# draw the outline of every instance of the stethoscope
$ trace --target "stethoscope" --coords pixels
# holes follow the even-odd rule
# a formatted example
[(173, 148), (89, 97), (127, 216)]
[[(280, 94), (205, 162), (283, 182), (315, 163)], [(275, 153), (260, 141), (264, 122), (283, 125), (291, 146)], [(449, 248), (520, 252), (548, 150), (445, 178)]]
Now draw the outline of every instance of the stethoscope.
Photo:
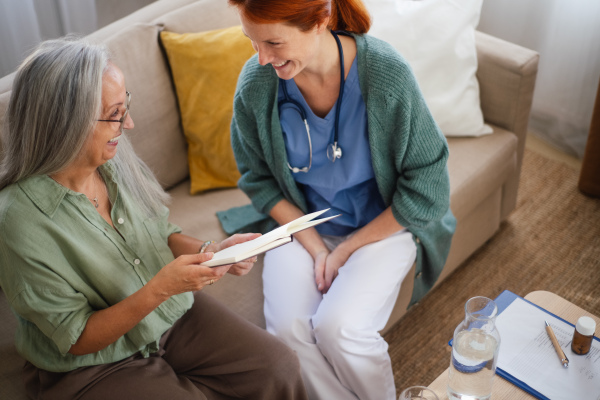
[[(334, 135), (333, 142), (327, 146), (327, 157), (332, 162), (342, 157), (342, 149), (338, 145), (339, 117), (344, 89), (345, 77), (344, 59), (343, 54), (343, 49), (337, 33), (332, 30), (331, 32), (335, 39), (337, 44), (340, 60), (340, 84), (339, 93), (336, 105), (336, 109), (334, 125)], [(283, 93), (285, 98), (278, 103), (280, 112), (283, 104), (291, 104), (293, 109), (299, 113), (305, 125), (308, 139), (309, 149), (309, 166), (300, 168), (294, 167), (287, 163), (288, 168), (294, 173), (303, 172), (305, 173), (309, 171), (312, 165), (312, 145), (310, 131), (305, 111), (300, 103), (290, 98), (288, 94), (285, 80), (281, 79)]]

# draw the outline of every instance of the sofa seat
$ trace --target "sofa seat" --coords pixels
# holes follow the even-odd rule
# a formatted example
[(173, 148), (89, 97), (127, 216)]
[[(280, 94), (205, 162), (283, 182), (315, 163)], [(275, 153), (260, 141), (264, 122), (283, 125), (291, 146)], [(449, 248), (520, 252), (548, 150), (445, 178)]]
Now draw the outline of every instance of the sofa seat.
[[(507, 180), (507, 179), (517, 168), (516, 158), (517, 138), (513, 133), (492, 125), (493, 134), (483, 136), (476, 138), (448, 138), (450, 154), (448, 162), (448, 166), (450, 173), (451, 199), (451, 208), (458, 221), (468, 215), (479, 204)], [(479, 171), (475, 175), (473, 171)]]

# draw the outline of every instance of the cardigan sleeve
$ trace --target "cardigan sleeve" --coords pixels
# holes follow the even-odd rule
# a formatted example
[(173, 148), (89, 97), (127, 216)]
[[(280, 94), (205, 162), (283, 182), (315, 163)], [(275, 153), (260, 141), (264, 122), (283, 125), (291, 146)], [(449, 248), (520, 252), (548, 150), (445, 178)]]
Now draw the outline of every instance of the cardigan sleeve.
[(241, 175), (237, 185), (251, 200), (253, 205), (258, 212), (268, 214), (273, 206), (285, 197), (270, 168), (265, 155), (265, 147), (269, 148), (270, 136), (267, 131), (270, 127), (264, 121), (260, 121), (256, 116), (267, 115), (268, 110), (266, 106), (268, 96), (262, 91), (254, 89), (255, 85), (249, 79), (246, 66), (240, 77), (234, 98), (233, 115), (231, 126), (231, 142), (238, 169)]
[(357, 38), (360, 65), (364, 66), (361, 76), (361, 89), (367, 105), (369, 124), (369, 136), (374, 168), (382, 195), (387, 204), (390, 204), (395, 218), (403, 226), (409, 228), (422, 228), (433, 222), (440, 220), (449, 209), (450, 193), (449, 178), (446, 165), (449, 153), (446, 141), (428, 109), (410, 66), (392, 46), (380, 40), (365, 35)]
[(392, 209), (397, 219), (406, 226), (424, 227), (431, 222), (440, 220), (446, 213), (450, 206), (450, 186), (447, 168), (447, 161), (449, 154), (448, 147), (445, 139), (430, 113), (413, 78), (412, 88), (406, 91), (411, 93), (407, 106), (402, 107), (403, 112), (399, 112), (408, 123), (404, 127), (409, 128), (400, 133), (405, 139), (407, 143), (401, 145), (403, 156), (395, 158), (396, 166), (399, 173), (393, 198), (393, 205)]

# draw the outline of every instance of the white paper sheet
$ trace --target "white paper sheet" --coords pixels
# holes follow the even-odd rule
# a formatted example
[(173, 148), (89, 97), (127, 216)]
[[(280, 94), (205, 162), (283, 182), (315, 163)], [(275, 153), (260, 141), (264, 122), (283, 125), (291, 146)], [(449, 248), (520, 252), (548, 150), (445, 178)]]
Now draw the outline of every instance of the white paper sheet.
[[(593, 339), (592, 348), (587, 355), (577, 355), (570, 348), (574, 327), (571, 326), (521, 299), (517, 297), (497, 318), (496, 323), (501, 339), (498, 362), (498, 367), (552, 400), (600, 400), (600, 343)], [(550, 324), (561, 346), (570, 362), (568, 368), (563, 367), (545, 329), (545, 320)]]

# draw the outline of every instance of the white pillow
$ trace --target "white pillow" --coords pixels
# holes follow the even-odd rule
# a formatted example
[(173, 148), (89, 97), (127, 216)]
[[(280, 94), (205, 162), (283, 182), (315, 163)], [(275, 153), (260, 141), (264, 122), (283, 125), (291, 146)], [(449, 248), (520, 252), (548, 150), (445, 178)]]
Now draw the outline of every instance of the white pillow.
[(492, 129), (483, 123), (483, 116), (480, 105), (478, 80), (476, 79), (477, 61), (475, 42), (475, 29), (478, 24), (483, 0), (363, 0), (372, 17), (373, 22), (369, 34), (390, 43), (410, 64), (432, 114), (445, 136), (478, 136), (491, 133)]

